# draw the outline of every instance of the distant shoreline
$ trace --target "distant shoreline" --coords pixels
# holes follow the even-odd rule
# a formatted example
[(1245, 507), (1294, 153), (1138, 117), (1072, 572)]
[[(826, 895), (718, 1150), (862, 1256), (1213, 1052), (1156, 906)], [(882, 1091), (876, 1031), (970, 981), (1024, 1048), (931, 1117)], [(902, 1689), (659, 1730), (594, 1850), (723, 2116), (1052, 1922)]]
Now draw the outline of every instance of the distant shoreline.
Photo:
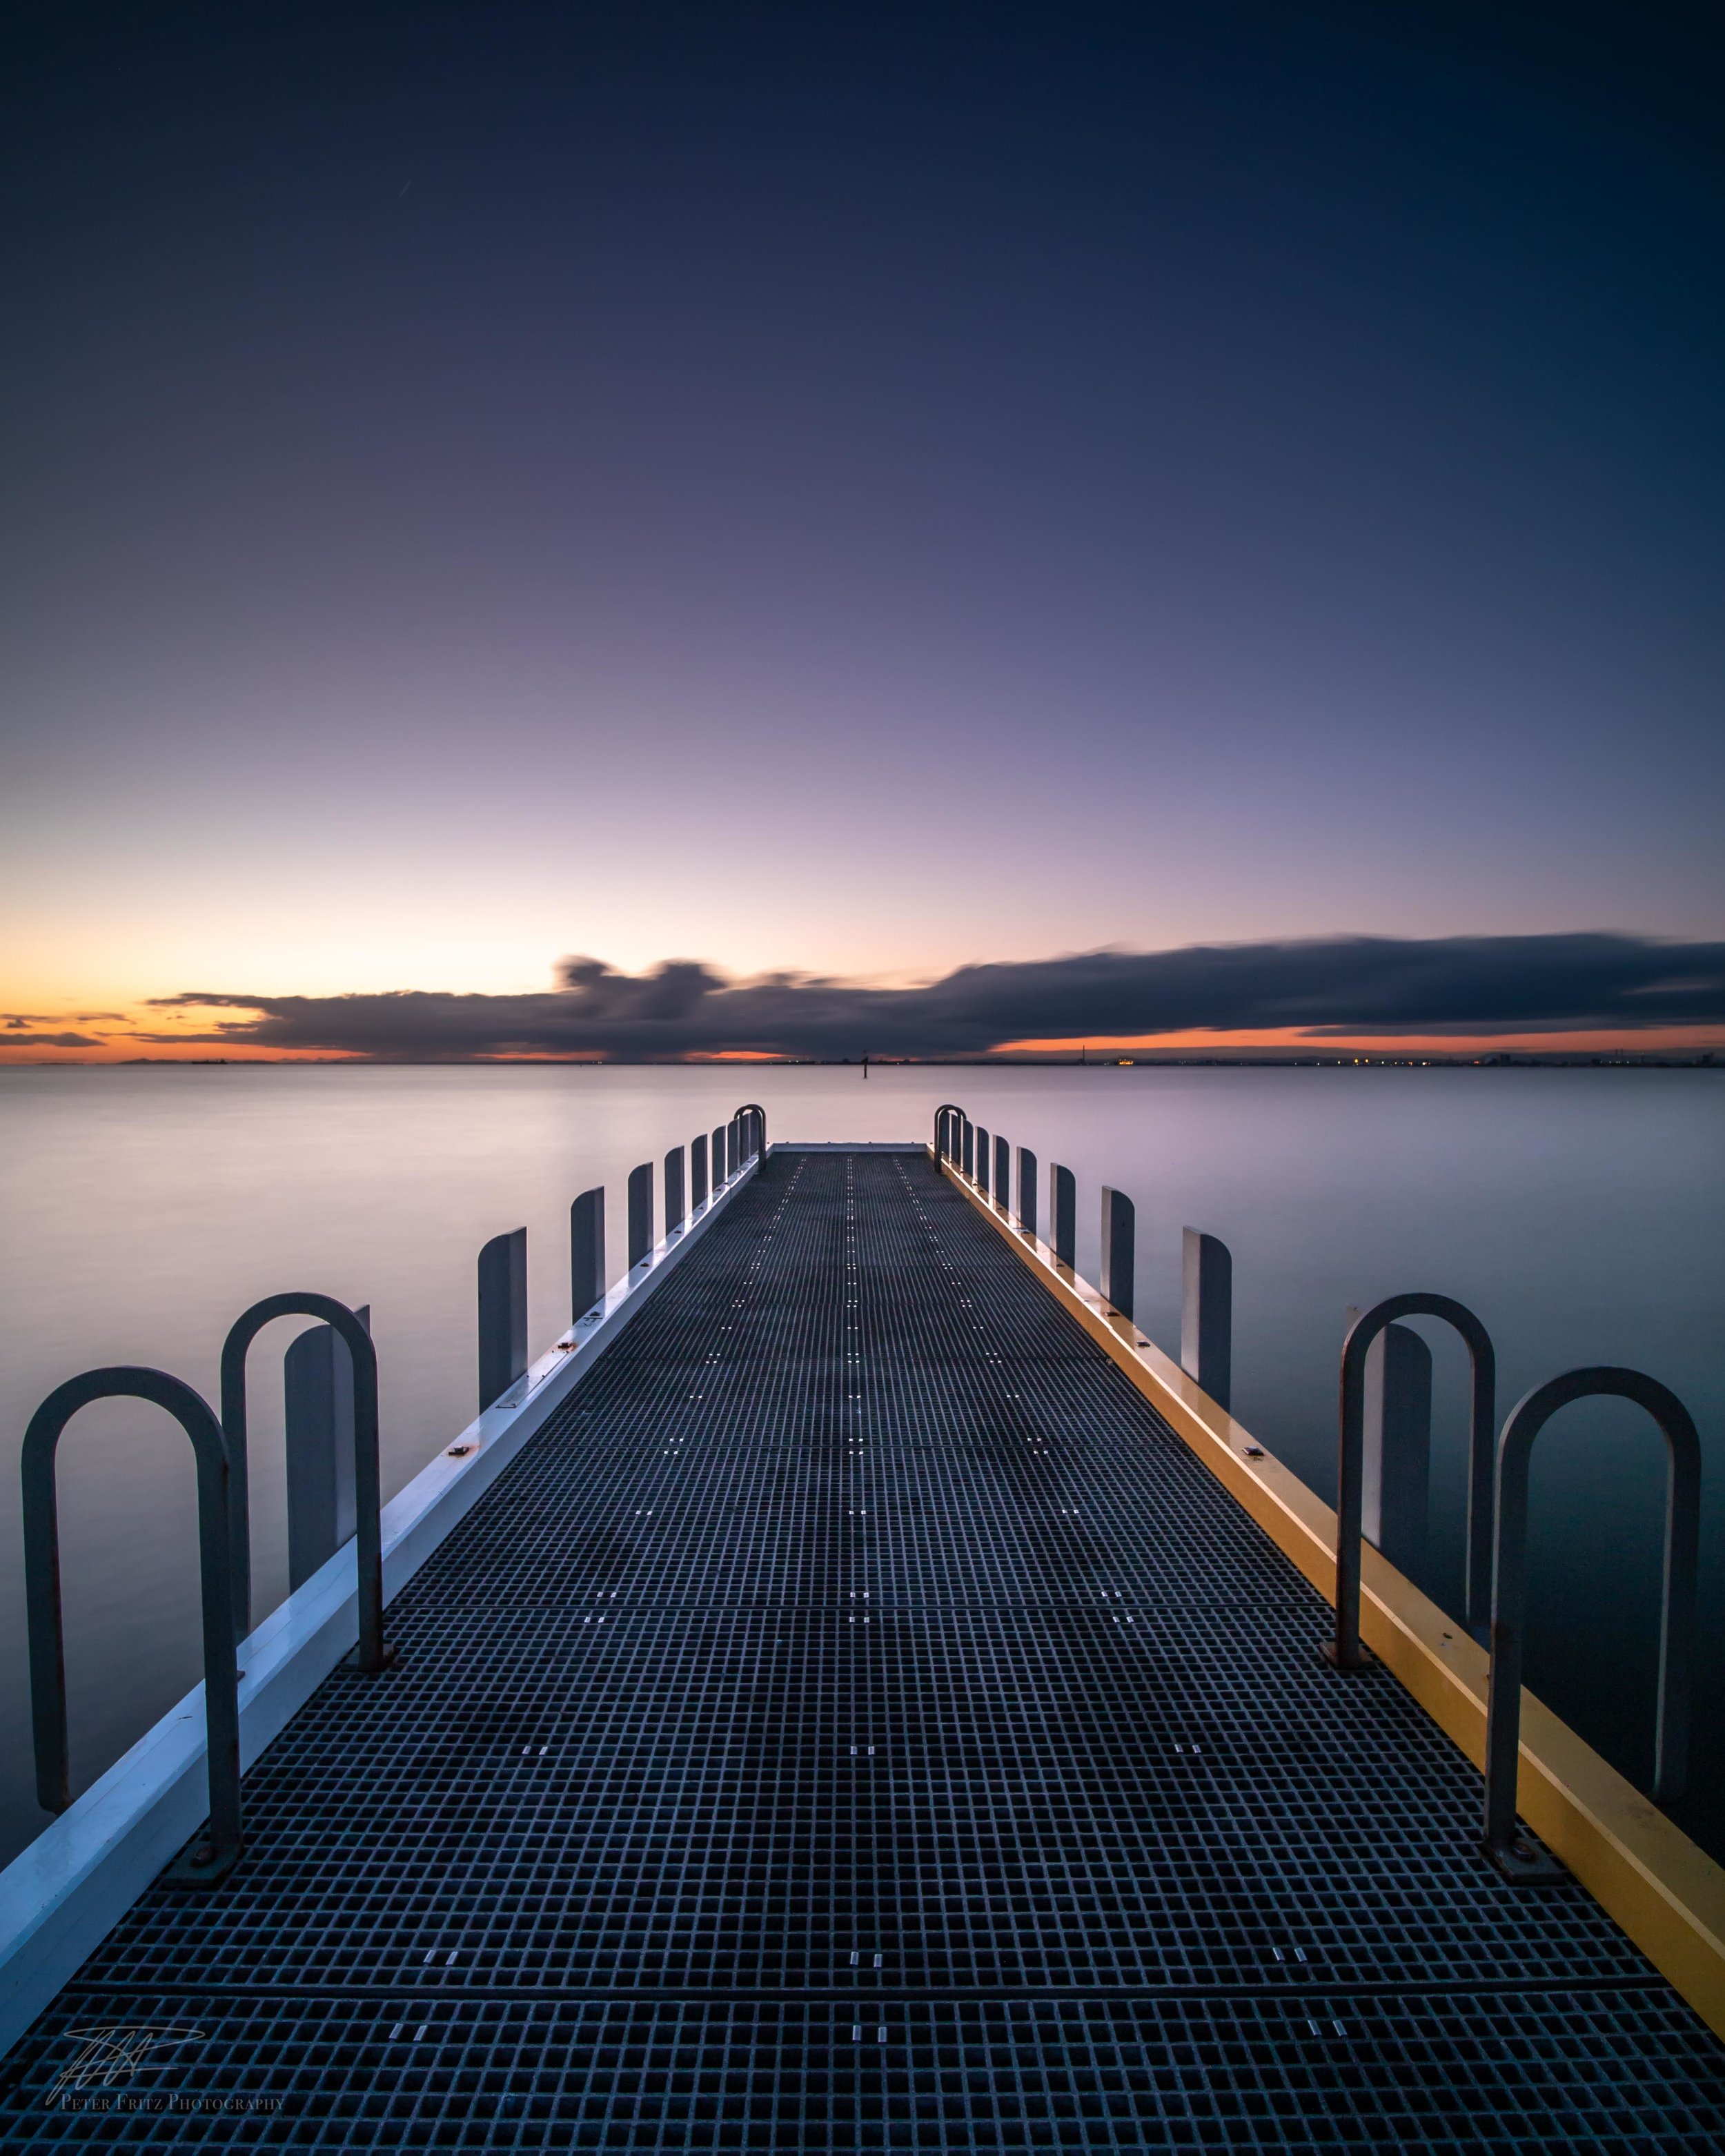
[[(1614, 1069), (1725, 1070), (1720, 1051), (1707, 1050), (1686, 1056), (1665, 1053), (1575, 1054), (1506, 1051), (1472, 1056), (1310, 1055), (1159, 1055), (1153, 1052), (1128, 1058), (1029, 1057), (868, 1058), (867, 1070), (1211, 1068), (1448, 1069)], [(257, 1055), (235, 1058), (26, 1059), (0, 1064), (0, 1070), (57, 1069), (94, 1070), (295, 1068), (386, 1070), (408, 1068), (628, 1069), (721, 1070), (814, 1069), (864, 1070), (861, 1059), (752, 1056), (745, 1060), (528, 1056), (388, 1058), (305, 1055), (271, 1057)]]

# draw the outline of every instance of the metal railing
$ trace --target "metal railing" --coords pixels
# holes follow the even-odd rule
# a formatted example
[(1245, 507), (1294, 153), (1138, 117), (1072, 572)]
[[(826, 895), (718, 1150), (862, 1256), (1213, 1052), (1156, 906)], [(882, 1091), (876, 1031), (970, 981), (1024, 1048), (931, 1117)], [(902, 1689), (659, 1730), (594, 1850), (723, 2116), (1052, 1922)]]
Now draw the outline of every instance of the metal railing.
[[(1643, 1407), (1664, 1435), (1668, 1460), (1654, 1795), (1663, 1802), (1682, 1794), (1686, 1768), (1694, 1643), (1702, 1455), (1693, 1421), (1675, 1394), (1641, 1372), (1604, 1366), (1573, 1370), (1528, 1393), (1508, 1417), (1492, 1450), (1497, 1355), (1482, 1322), (1453, 1297), (1419, 1292), (1388, 1297), (1350, 1324), (1341, 1354), (1334, 1637), (1323, 1651), (1335, 1669), (1353, 1673), (1371, 1665), (1360, 1636), (1368, 1351), (1408, 1317), (1439, 1317), (1468, 1348), (1471, 1372), (1466, 1598), (1471, 1629), (1489, 1612), (1490, 1660), (1483, 1848), (1502, 1873), (1521, 1884), (1566, 1875), (1517, 1830), (1516, 1802), (1525, 1620), (1528, 1465), (1533, 1441), (1553, 1414), (1583, 1397), (1618, 1397)], [(230, 1871), (242, 1849), (235, 1642), (251, 1630), (246, 1359), (256, 1334), (281, 1316), (317, 1318), (342, 1340), (351, 1362), (359, 1669), (375, 1674), (394, 1661), (383, 1634), (377, 1358), (364, 1319), (333, 1297), (300, 1291), (263, 1298), (234, 1322), (221, 1348), (221, 1419), (192, 1388), (164, 1372), (130, 1365), (88, 1371), (56, 1388), (30, 1419), (22, 1460), (27, 1614), (38, 1795), (46, 1810), (64, 1812), (70, 1800), (55, 1470), (57, 1443), (73, 1415), (96, 1399), (131, 1396), (165, 1408), (184, 1428), (195, 1453), (210, 1808), (207, 1834), (167, 1875), (179, 1885), (210, 1886)], [(1231, 1388), (1231, 1256), (1217, 1238), (1183, 1230), (1181, 1365), (1224, 1410)], [(526, 1370), (526, 1229), (492, 1238), (480, 1255), (479, 1320), (481, 1410)], [(684, 1211), (683, 1148), (666, 1156), (666, 1237), (674, 1236), (747, 1158), (767, 1159), (765, 1111), (752, 1102), (690, 1148), (690, 1212)], [(965, 1177), (993, 1211), (1008, 1212), (1013, 1148), (946, 1102), (935, 1113), (933, 1154)], [(571, 1211), (572, 1327), (596, 1318), (606, 1296), (603, 1188), (581, 1193)], [(1133, 1318), (1136, 1211), (1123, 1193), (1102, 1191), (1102, 1295), (1125, 1318)], [(1076, 1179), (1067, 1168), (1050, 1166), (1050, 1255), (1065, 1271), (1076, 1265)], [(629, 1270), (653, 1251), (653, 1163), (629, 1176)], [(1036, 1235), (1036, 1155), (1021, 1148), (1017, 1156), (1018, 1223)]]
[(767, 1155), (766, 1120), (764, 1109), (757, 1103), (747, 1103), (737, 1109), (734, 1119), (739, 1126), (739, 1146), (740, 1159), (755, 1157), (764, 1163)]
[(1469, 1351), (1471, 1374), (1469, 1457), (1466, 1599), (1471, 1625), (1476, 1606), (1483, 1606), (1490, 1576), (1491, 1445), (1495, 1418), (1496, 1358), (1491, 1337), (1476, 1314), (1455, 1299), (1438, 1294), (1409, 1293), (1386, 1298), (1357, 1319), (1345, 1337), (1340, 1367), (1334, 1635), (1322, 1651), (1336, 1671), (1352, 1675), (1368, 1667), (1372, 1659), (1361, 1643), (1359, 1630), (1365, 1452), (1365, 1373), (1368, 1352), (1379, 1334), (1404, 1317), (1428, 1316), (1445, 1321), (1461, 1336)]
[(1497, 1869), (1517, 1884), (1541, 1884), (1568, 1876), (1560, 1863), (1517, 1834), (1516, 1824), (1526, 1602), (1529, 1462), (1534, 1441), (1552, 1416), (1579, 1399), (1620, 1398), (1644, 1408), (1665, 1436), (1667, 1468), (1654, 1796), (1663, 1802), (1681, 1794), (1685, 1785), (1692, 1694), (1700, 1507), (1701, 1450), (1696, 1427), (1683, 1404), (1664, 1385), (1637, 1370), (1596, 1365), (1571, 1370), (1528, 1392), (1511, 1412), (1497, 1442), (1496, 1469), (1490, 1682), (1486, 1743), (1483, 1847)]
[(217, 1418), (202, 1397), (178, 1378), (147, 1367), (116, 1366), (85, 1372), (57, 1387), (38, 1407), (25, 1433), (21, 1465), (27, 1620), (37, 1792), (43, 1808), (58, 1815), (71, 1803), (55, 1466), (58, 1444), (67, 1424), (80, 1409), (102, 1399), (136, 1397), (161, 1407), (177, 1420), (191, 1441), (196, 1462), (198, 1550), (209, 1810), (205, 1835), (172, 1864), (164, 1876), (170, 1884), (196, 1888), (213, 1887), (234, 1868), (243, 1847), (234, 1607), (235, 1565), (228, 1447)]
[[(626, 1183), (626, 1272), (632, 1273), (649, 1258), (655, 1246), (655, 1183), (663, 1173), (663, 1233), (670, 1238), (685, 1227), (745, 1159), (766, 1160), (766, 1113), (757, 1103), (741, 1106), (728, 1122), (668, 1151), (659, 1167), (649, 1160), (629, 1170)], [(480, 1407), (490, 1406), (526, 1373), (527, 1363), (526, 1229), (521, 1227), (492, 1239), (480, 1252)], [(570, 1207), (570, 1301), (572, 1328), (598, 1322), (607, 1290), (606, 1192), (601, 1185), (579, 1194)]]
[[(1387, 1517), (1393, 1447), (1408, 1435), (1395, 1427), (1387, 1351), (1399, 1340), (1420, 1354), (1427, 1378), (1422, 1413), (1429, 1445), (1429, 1353), (1398, 1321), (1424, 1316), (1447, 1322), (1468, 1349), (1471, 1374), (1464, 1603), (1467, 1630), (1490, 1640), (1483, 1849), (1506, 1878), (1524, 1885), (1567, 1876), (1563, 1866), (1517, 1831), (1516, 1804), (1525, 1619), (1528, 1459), (1535, 1436), (1556, 1411), (1582, 1397), (1620, 1397), (1644, 1408), (1665, 1435), (1668, 1464), (1653, 1796), (1664, 1802), (1682, 1794), (1686, 1778), (1693, 1669), (1701, 1458), (1695, 1424), (1680, 1399), (1658, 1381), (1633, 1370), (1604, 1366), (1570, 1371), (1529, 1393), (1512, 1413), (1494, 1445), (1497, 1357), (1484, 1323), (1465, 1305), (1442, 1294), (1412, 1293), (1389, 1296), (1351, 1322), (1340, 1363), (1334, 1634), (1322, 1652), (1335, 1670), (1354, 1674), (1373, 1665), (1359, 1635), (1368, 1454), (1368, 1358), (1375, 1342), (1384, 1342), (1378, 1404), (1380, 1527)], [(1183, 1230), (1181, 1366), (1220, 1407), (1231, 1408), (1232, 1258), (1219, 1240), (1189, 1228)], [(1133, 1317), (1136, 1221), (1131, 1199), (1106, 1187), (1101, 1194), (1100, 1294), (1125, 1317)], [(995, 1190), (980, 1156), (972, 1157), (973, 1127), (957, 1104), (946, 1103), (936, 1113), (934, 1154), (970, 1183), (985, 1203), (1004, 1211), (1005, 1140), (993, 1141)], [(1058, 1270), (1076, 1270), (1076, 1178), (1058, 1163), (1050, 1167), (1050, 1252)], [(1035, 1235), (1034, 1154), (1019, 1152), (1019, 1220), (1024, 1233)]]
[[(253, 1303), (229, 1327), (220, 1352), (220, 1419), (195, 1390), (170, 1373), (136, 1365), (87, 1371), (59, 1385), (38, 1407), (25, 1433), (21, 1466), (27, 1620), (37, 1788), (44, 1808), (58, 1815), (71, 1804), (55, 1467), (58, 1443), (67, 1424), (84, 1406), (106, 1398), (137, 1398), (162, 1407), (181, 1423), (193, 1446), (198, 1483), (198, 1545), (210, 1805), (206, 1834), (165, 1876), (179, 1885), (212, 1886), (234, 1867), (242, 1849), (236, 1644), (252, 1630), (247, 1364), (251, 1343), (267, 1324), (288, 1315), (316, 1318), (344, 1344), (351, 1367), (353, 1527), (357, 1580), (357, 1667), (372, 1674), (393, 1666), (396, 1651), (384, 1640), (377, 1356), (364, 1317), (329, 1296), (295, 1291)], [(521, 1227), (490, 1239), (480, 1253), (478, 1269), (479, 1392), (482, 1414), (527, 1372), (526, 1229)], [(685, 1212), (682, 1147), (665, 1157), (666, 1236), (672, 1236), (747, 1158), (767, 1159), (767, 1122), (760, 1103), (747, 1103), (724, 1125), (690, 1147), (692, 1184), (689, 1212)], [(596, 1321), (606, 1295), (605, 1192), (601, 1186), (580, 1194), (571, 1206), (571, 1328)], [(651, 1254), (653, 1166), (637, 1168), (629, 1179), (629, 1270)], [(341, 1444), (347, 1427), (327, 1413), (326, 1450)], [(299, 1442), (290, 1381), (289, 1446)], [(294, 1461), (289, 1459), (290, 1514), (294, 1511)]]
[(261, 1299), (237, 1318), (224, 1339), (220, 1361), (221, 1427), (226, 1449), (234, 1571), (234, 1638), (244, 1638), (251, 1630), (247, 1361), (250, 1346), (259, 1330), (279, 1317), (300, 1315), (321, 1320), (346, 1343), (352, 1369), (352, 1427), (358, 1634), (357, 1666), (373, 1675), (392, 1666), (396, 1655), (384, 1641), (381, 1514), (380, 1419), (377, 1353), (367, 1330), (354, 1311), (331, 1297), (312, 1292), (287, 1292)]

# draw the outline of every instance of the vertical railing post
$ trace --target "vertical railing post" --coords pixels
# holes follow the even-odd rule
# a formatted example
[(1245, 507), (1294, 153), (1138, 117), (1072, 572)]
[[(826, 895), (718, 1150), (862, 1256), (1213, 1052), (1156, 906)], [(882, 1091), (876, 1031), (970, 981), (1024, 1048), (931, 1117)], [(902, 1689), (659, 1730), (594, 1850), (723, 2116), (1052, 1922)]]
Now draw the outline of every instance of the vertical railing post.
[(973, 1178), (976, 1162), (976, 1127), (967, 1116), (963, 1118), (961, 1141), (961, 1163), (963, 1173), (968, 1178)]
[(579, 1194), (571, 1207), (571, 1322), (577, 1325), (603, 1300), (606, 1289), (605, 1194), (603, 1187), (596, 1187)]
[(1070, 1170), (1057, 1163), (1050, 1164), (1050, 1239), (1056, 1261), (1070, 1269), (1076, 1268), (1076, 1178)]
[[(356, 1532), (354, 1371), (351, 1354), (335, 1327), (320, 1324), (299, 1335), (287, 1346), (283, 1362), (289, 1590), (301, 1587)], [(357, 1320), (369, 1331), (369, 1306), (355, 1310)]]
[(627, 1264), (630, 1275), (650, 1254), (654, 1246), (654, 1169), (650, 1162), (639, 1165), (629, 1173), (627, 1187)]
[(479, 1404), (482, 1413), (525, 1374), (527, 1365), (526, 1229), (523, 1227), (491, 1239), (482, 1247), (478, 1261), (478, 1348)]
[(1018, 1215), (1020, 1225), (1026, 1235), (1034, 1237), (1038, 1231), (1038, 1184), (1039, 1171), (1037, 1158), (1034, 1152), (1021, 1147), (1018, 1152)]
[(726, 1163), (726, 1134), (724, 1126), (715, 1127), (711, 1134), (711, 1172), (712, 1189), (716, 1192), (728, 1178)]
[(1009, 1204), (1011, 1150), (1009, 1142), (1003, 1137), (997, 1136), (994, 1141), (993, 1194), (996, 1203), (1003, 1210), (1007, 1209)]
[(975, 1131), (974, 1154), (976, 1182), (980, 1191), (986, 1197), (989, 1192), (993, 1145), (990, 1134), (986, 1128), (978, 1126)]
[(741, 1164), (741, 1135), (738, 1119), (734, 1116), (726, 1126), (725, 1140), (726, 1171), (727, 1178), (737, 1174)]
[(1427, 1543), (1433, 1366), (1430, 1348), (1409, 1327), (1390, 1324), (1374, 1340), (1366, 1360), (1361, 1532), (1397, 1568), (1411, 1578), (1423, 1569)]
[(1229, 1248), (1218, 1239), (1187, 1226), (1183, 1231), (1183, 1273), (1181, 1367), (1220, 1408), (1231, 1410), (1232, 1264)]
[(689, 1149), (691, 1169), (691, 1209), (695, 1211), (706, 1203), (709, 1194), (708, 1174), (708, 1138), (704, 1133), (696, 1137), (691, 1142)]
[(680, 1146), (667, 1152), (664, 1163), (664, 1204), (665, 1232), (667, 1238), (681, 1228), (685, 1217), (685, 1150)]
[(1105, 1185), (1101, 1190), (1100, 1291), (1106, 1301), (1125, 1318), (1132, 1319), (1134, 1314), (1136, 1223), (1133, 1204), (1124, 1194)]

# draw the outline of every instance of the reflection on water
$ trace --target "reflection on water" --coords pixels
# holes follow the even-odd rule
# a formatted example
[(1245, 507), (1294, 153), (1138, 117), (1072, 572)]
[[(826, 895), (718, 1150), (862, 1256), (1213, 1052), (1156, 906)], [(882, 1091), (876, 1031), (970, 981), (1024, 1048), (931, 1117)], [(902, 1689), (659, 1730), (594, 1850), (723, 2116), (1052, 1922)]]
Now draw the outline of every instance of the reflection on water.
[[(1095, 1277), (1098, 1185), (1110, 1181), (1137, 1202), (1139, 1322), (1165, 1346), (1178, 1346), (1181, 1227), (1203, 1226), (1232, 1246), (1235, 1277), (1235, 1413), (1327, 1496), (1332, 1491), (1336, 1366), (1346, 1306), (1414, 1287), (1455, 1295), (1482, 1316), (1499, 1346), (1502, 1413), (1527, 1387), (1579, 1362), (1626, 1362), (1671, 1383), (1695, 1414), (1709, 1452), (1698, 1750), (1684, 1823), (1725, 1854), (1725, 1705), (1717, 1653), (1722, 1609), (1720, 1434), (1725, 1398), (1725, 1247), (1720, 1078), (1704, 1071), (1047, 1069), (1040, 1070), (629, 1070), (545, 1066), (509, 1069), (249, 1068), (18, 1070), (0, 1074), (0, 1379), (8, 1445), (0, 1524), (0, 1854), (8, 1855), (43, 1824), (31, 1794), (14, 1453), (31, 1408), (64, 1377), (100, 1363), (141, 1362), (171, 1369), (214, 1399), (216, 1353), (231, 1317), (264, 1293), (306, 1288), (372, 1306), (382, 1371), (385, 1491), (398, 1488), (475, 1411), (474, 1260), (488, 1236), (527, 1224), (535, 1352), (567, 1322), (567, 1204), (599, 1179), (613, 1188), (611, 1272), (622, 1270), (620, 1187), (629, 1168), (760, 1099), (774, 1137), (923, 1137), (943, 1099), (1079, 1177), (1081, 1269)], [(198, 1678), (192, 1468), (184, 1440), (151, 1409), (109, 1402), (80, 1415), (61, 1447), (62, 1523), (76, 1785), (80, 1787)], [(1627, 1408), (1572, 1409), (1535, 1457), (1531, 1684), (1639, 1779), (1648, 1771), (1662, 1476), (1658, 1438)], [(288, 1320), (264, 1334), (252, 1356), (256, 1610), (285, 1591), (279, 1353), (298, 1327)], [(1438, 1399), (1427, 1585), (1453, 1609), (1459, 1600), (1466, 1357), (1434, 1326)]]

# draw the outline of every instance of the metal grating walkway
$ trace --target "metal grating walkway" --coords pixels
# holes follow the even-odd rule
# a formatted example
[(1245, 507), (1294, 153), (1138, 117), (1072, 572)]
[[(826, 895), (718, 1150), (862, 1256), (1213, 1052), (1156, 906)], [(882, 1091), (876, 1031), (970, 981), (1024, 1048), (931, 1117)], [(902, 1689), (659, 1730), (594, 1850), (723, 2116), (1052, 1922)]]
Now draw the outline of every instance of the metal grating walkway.
[[(1478, 1777), (1388, 1676), (1338, 1681), (1317, 1658), (1327, 1609), (957, 1194), (917, 1156), (778, 1153), (392, 1609), (398, 1674), (331, 1678), (248, 1777), (248, 1856), (230, 1886), (207, 1897), (147, 1895), (14, 2056), (23, 2070), (0, 2108), (6, 2144), (474, 2148), (1717, 2150), (1725, 2146), (1725, 2053), (1579, 1887), (1517, 1893), (1474, 1856)], [(83, 2028), (141, 2021), (193, 2031), (162, 2054), (152, 2110), (69, 2110), (49, 2092)]]

